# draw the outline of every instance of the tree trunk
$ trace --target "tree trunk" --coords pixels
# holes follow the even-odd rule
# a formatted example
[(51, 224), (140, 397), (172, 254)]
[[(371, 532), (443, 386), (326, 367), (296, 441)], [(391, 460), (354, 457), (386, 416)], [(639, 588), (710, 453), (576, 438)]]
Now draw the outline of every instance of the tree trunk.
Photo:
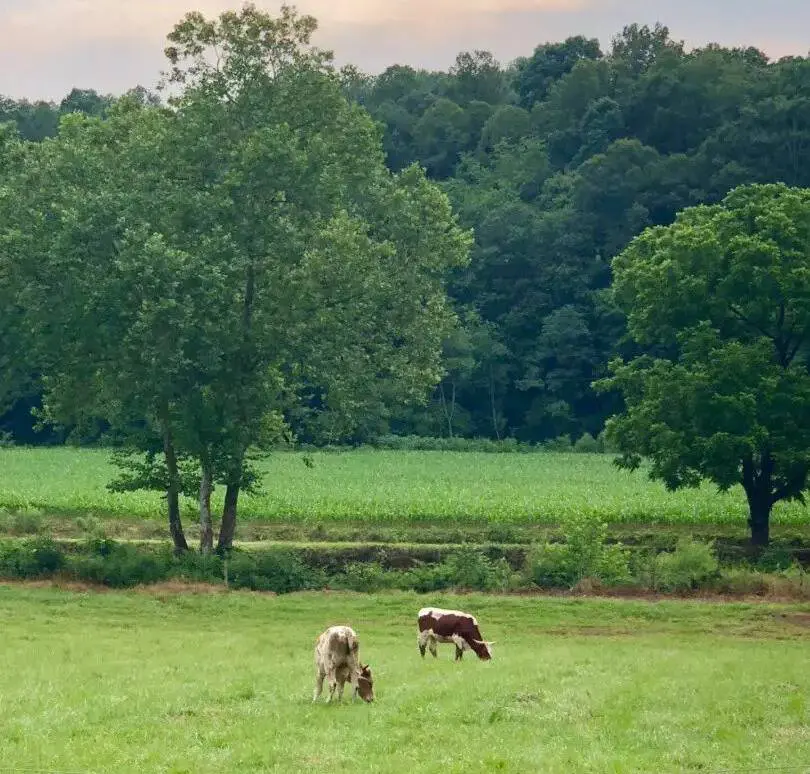
[(495, 398), (494, 381), (493, 368), (490, 362), (489, 369), (489, 377), (491, 417), (492, 417), (493, 427), (497, 440), (500, 440), (500, 435), (498, 427)]
[(166, 493), (170, 533), (173, 541), (175, 553), (180, 555), (188, 550), (188, 546), (184, 533), (180, 517), (179, 498), (179, 479), (176, 455), (173, 444), (171, 432), (165, 413), (162, 422), (162, 428), (164, 452), (168, 473), (168, 479)]
[(769, 544), (769, 522), (771, 507), (770, 502), (759, 503), (753, 504), (749, 502), (749, 524), (751, 532), (751, 543), (754, 548), (766, 548)]
[(200, 526), (200, 552), (203, 554), (210, 554), (213, 549), (213, 528), (212, 524), (210, 500), (213, 487), (212, 474), (210, 468), (204, 466), (202, 472), (199, 494)]
[(455, 385), (453, 382), (452, 407), (448, 409), (448, 404), (445, 394), (443, 381), (439, 383), (440, 397), (440, 401), (447, 424), (448, 431), (448, 435), (450, 438), (454, 438), (453, 423), (453, 419), (455, 407)]
[(217, 552), (223, 554), (232, 548), (235, 531), (237, 512), (237, 506), (240, 487), (239, 483), (233, 484), (229, 483), (226, 488), (222, 520), (217, 547)]
[(748, 522), (751, 534), (751, 545), (755, 550), (769, 546), (769, 523), (771, 511), (774, 502), (773, 479), (774, 460), (769, 453), (765, 452), (761, 456), (756, 466), (750, 458), (743, 461), (742, 472), (742, 482), (746, 495), (749, 507), (749, 517)]

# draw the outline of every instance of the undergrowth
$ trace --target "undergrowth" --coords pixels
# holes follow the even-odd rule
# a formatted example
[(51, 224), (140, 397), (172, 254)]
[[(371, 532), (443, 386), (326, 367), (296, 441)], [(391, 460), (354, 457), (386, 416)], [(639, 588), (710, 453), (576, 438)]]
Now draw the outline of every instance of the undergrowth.
[(542, 589), (564, 589), (586, 591), (619, 589), (673, 593), (708, 591), (729, 594), (776, 594), (801, 598), (810, 597), (810, 582), (805, 571), (796, 561), (786, 565), (764, 555), (758, 562), (722, 566), (711, 544), (682, 539), (672, 552), (633, 552), (621, 545), (605, 543), (602, 528), (583, 530), (581, 525), (572, 525), (569, 542), (539, 545), (527, 552), (499, 553), (496, 547), (483, 548), (463, 546), (427, 552), (420, 557), (376, 548), (372, 559), (354, 560), (349, 553), (321, 549), (276, 547), (257, 550), (234, 550), (227, 558), (190, 552), (176, 557), (167, 545), (149, 545), (94, 538), (78, 543), (60, 543), (44, 536), (0, 541), (0, 578), (24, 580), (58, 578), (120, 588), (172, 580), (224, 584), (231, 588), (286, 593), (310, 589), (332, 588), (365, 592), (410, 590), (421, 593), (462, 590), (504, 593)]

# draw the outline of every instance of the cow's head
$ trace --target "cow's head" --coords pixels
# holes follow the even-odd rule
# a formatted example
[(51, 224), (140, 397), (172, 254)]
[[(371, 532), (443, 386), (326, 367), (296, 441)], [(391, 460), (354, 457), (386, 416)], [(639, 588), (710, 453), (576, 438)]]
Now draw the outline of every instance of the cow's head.
[(470, 646), (480, 660), (490, 660), (492, 657), (491, 645), (495, 643), (476, 639), (472, 639), (470, 642)]
[(357, 692), (361, 699), (366, 702), (371, 702), (374, 700), (373, 687), (373, 677), (369, 665), (362, 665), (361, 663), (357, 677)]

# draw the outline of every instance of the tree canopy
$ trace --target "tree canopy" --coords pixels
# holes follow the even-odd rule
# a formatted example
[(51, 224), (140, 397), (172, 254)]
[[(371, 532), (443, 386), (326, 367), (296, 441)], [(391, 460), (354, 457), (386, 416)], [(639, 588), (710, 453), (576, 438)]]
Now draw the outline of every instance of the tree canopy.
[(724, 490), (739, 483), (748, 497), (752, 543), (768, 544), (770, 510), (779, 500), (804, 499), (810, 467), (810, 189), (793, 189), (781, 184), (743, 186), (732, 191), (719, 204), (685, 209), (671, 226), (648, 229), (613, 260), (615, 300), (627, 315), (629, 334), (646, 352), (628, 362), (613, 361), (612, 376), (601, 383), (603, 387), (620, 389), (627, 409), (609, 421), (609, 430), (623, 453), (619, 464), (636, 469), (644, 456), (651, 460), (650, 476), (663, 480), (669, 489), (696, 485), (707, 478)]
[[(198, 465), (202, 551), (214, 547), (209, 495), (217, 482), (227, 487), (218, 548), (227, 551), (233, 538), (239, 492), (254, 482), (249, 455), (277, 440), (291, 422), (317, 437), (335, 441), (395, 406), (423, 402), (440, 378), (442, 345), (456, 319), (445, 290), (447, 271), (465, 266), (472, 237), (456, 223), (446, 196), (413, 165), (394, 175), (385, 167), (380, 133), (366, 112), (346, 99), (327, 55), (308, 45), (315, 21), (286, 7), (278, 19), (249, 6), (211, 21), (191, 13), (170, 34), (171, 79), (182, 86), (170, 109), (151, 106), (131, 95), (114, 103), (102, 117), (76, 113), (63, 117), (57, 137), (32, 148), (5, 198), (6, 258), (21, 277), (27, 329), (35, 331), (37, 360), (43, 366), (45, 415), (65, 424), (101, 418), (126, 445), (151, 455), (162, 451), (162, 472), (147, 477), (165, 487), (176, 549), (186, 548), (176, 499), (184, 487), (180, 462), (189, 458)], [(212, 65), (205, 53), (213, 45), (228, 52)]]
[[(638, 346), (625, 344), (625, 321), (604, 293), (611, 283), (611, 259), (648, 226), (669, 226), (682, 208), (716, 203), (741, 184), (782, 182), (795, 187), (810, 187), (810, 60), (799, 56), (772, 61), (755, 48), (708, 45), (690, 51), (663, 26), (627, 25), (603, 51), (597, 41), (577, 34), (562, 41), (544, 41), (513, 63), (500, 63), (486, 50), (460, 52), (447, 71), (429, 71), (394, 63), (376, 76), (350, 68), (332, 74), (328, 93), (313, 74), (332, 69), (329, 56), (308, 43), (314, 23), (288, 9), (274, 19), (274, 38), (282, 47), (273, 56), (252, 44), (235, 50), (250, 69), (240, 74), (234, 61), (212, 69), (208, 51), (234, 34), (249, 37), (260, 28), (259, 16), (240, 14), (212, 19), (191, 13), (171, 35), (167, 79), (175, 79), (170, 93), (217, 94), (255, 128), (272, 107), (283, 117), (300, 110), (317, 123), (323, 98), (326, 122), (339, 86), (348, 104), (377, 122), (364, 131), (381, 133), (383, 163), (395, 174), (420, 164), (448, 196), (462, 227), (476, 231), (470, 265), (453, 271), (447, 290), (467, 329), (462, 339), (479, 343), (466, 352), (472, 363), (438, 385), (423, 408), (367, 402), (362, 423), (342, 437), (360, 442), (386, 432), (518, 437), (536, 443), (562, 435), (598, 434), (618, 403), (616, 393), (597, 393), (590, 385), (616, 353), (631, 355)], [(77, 113), (101, 121), (114, 120), (113, 99), (79, 87), (59, 103), (0, 101), (0, 120), (12, 123), (23, 140), (37, 142), (56, 135), (60, 120)], [(267, 102), (258, 87), (240, 96), (239, 79), (279, 67), (311, 65), (311, 101)], [(225, 162), (219, 144), (236, 153), (248, 132), (231, 137), (224, 125), (206, 132), (212, 147), (196, 151), (211, 158), (210, 175)], [(288, 416), (300, 438), (315, 442), (346, 427), (312, 420), (311, 411)], [(141, 105), (155, 105), (154, 94), (137, 87), (128, 97)], [(16, 429), (30, 406), (30, 396), (11, 413)], [(446, 420), (447, 393), (456, 388), (452, 429)], [(441, 345), (447, 353), (456, 351), (461, 340), (455, 332)], [(203, 126), (208, 119), (200, 105), (197, 119)], [(381, 152), (377, 146), (371, 156), (376, 169)], [(191, 103), (173, 107), (190, 115)], [(245, 186), (242, 199), (250, 204), (252, 195)]]

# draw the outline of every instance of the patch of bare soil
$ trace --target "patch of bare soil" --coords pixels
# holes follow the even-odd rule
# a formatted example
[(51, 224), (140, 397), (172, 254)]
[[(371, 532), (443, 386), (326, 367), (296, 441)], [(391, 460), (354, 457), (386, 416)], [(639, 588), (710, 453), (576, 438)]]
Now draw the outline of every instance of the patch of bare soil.
[[(594, 588), (586, 591), (580, 588), (568, 589), (541, 588), (523, 589), (503, 593), (508, 596), (533, 597), (620, 599), (657, 602), (662, 601), (694, 601), (712, 603), (793, 603), (810, 602), (810, 596), (806, 593), (794, 593), (779, 591), (769, 591), (757, 593), (723, 593), (706, 590), (698, 590), (686, 592), (663, 592), (637, 587), (625, 588)], [(481, 592), (468, 592), (477, 594)]]
[(613, 626), (581, 626), (561, 627), (550, 627), (542, 629), (544, 634), (564, 636), (585, 636), (604, 637), (627, 636), (634, 636), (638, 634), (638, 630), (630, 629), (625, 627)]
[[(109, 593), (117, 591), (127, 591), (141, 594), (157, 596), (166, 596), (184, 594), (221, 594), (228, 593), (229, 589), (220, 584), (209, 584), (198, 582), (168, 581), (122, 589), (117, 589), (101, 584), (95, 584), (84, 582), (55, 578), (46, 580), (6, 580), (0, 581), (0, 586), (6, 586), (22, 588), (43, 588), (85, 593)], [(247, 592), (251, 593), (259, 593), (266, 596), (275, 596), (275, 592)]]
[(799, 627), (810, 628), (810, 613), (781, 613), (776, 615), (777, 619), (781, 620)]

